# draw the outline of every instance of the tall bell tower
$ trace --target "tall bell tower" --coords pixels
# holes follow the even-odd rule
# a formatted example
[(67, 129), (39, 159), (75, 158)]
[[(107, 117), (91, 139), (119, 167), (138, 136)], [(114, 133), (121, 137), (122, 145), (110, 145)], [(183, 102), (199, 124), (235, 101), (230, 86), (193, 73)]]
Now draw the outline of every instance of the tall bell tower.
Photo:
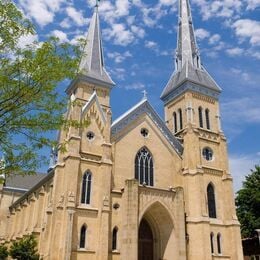
[(221, 128), (219, 106), (219, 98), (221, 89), (202, 65), (200, 55), (195, 37), (189, 0), (179, 0), (178, 37), (175, 64), (175, 70), (163, 91), (161, 98), (164, 103), (165, 117), (168, 127), (184, 145), (182, 172), (185, 195), (186, 227), (188, 259), (216, 259), (221, 258), (243, 260), (239, 223), (236, 216), (232, 183), (232, 178), (229, 171), (226, 138)]

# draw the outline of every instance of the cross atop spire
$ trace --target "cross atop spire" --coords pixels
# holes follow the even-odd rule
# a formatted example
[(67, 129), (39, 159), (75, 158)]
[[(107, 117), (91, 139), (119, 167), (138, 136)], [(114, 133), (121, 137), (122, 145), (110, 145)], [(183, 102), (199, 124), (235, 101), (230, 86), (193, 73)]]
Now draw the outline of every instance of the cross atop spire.
[(178, 27), (179, 25), (178, 34), (178, 39), (176, 55), (176, 70), (180, 70), (184, 65), (187, 62), (191, 63), (190, 64), (196, 68), (200, 68), (201, 66), (199, 53), (198, 48), (196, 42), (194, 30), (193, 26), (189, 0), (179, 0), (179, 22)]
[(115, 84), (110, 77), (105, 68), (104, 62), (103, 51), (102, 41), (101, 34), (99, 18), (98, 9), (99, 0), (96, 0), (96, 4), (93, 15), (91, 20), (87, 37), (86, 46), (84, 47), (83, 56), (80, 63), (79, 68), (80, 73), (84, 76), (90, 80), (95, 82), (97, 81), (101, 83), (110, 87), (114, 86)]

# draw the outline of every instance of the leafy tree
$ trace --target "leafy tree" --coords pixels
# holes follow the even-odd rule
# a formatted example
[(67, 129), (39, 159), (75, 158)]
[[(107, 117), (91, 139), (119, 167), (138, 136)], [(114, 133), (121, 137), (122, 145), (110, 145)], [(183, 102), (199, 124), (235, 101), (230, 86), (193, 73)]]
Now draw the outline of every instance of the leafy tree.
[(60, 43), (57, 38), (50, 38), (48, 41), (42, 42), (37, 41), (25, 47), (21, 47), (20, 39), (29, 35), (36, 35), (34, 28), (30, 21), (24, 18), (13, 2), (9, 0), (2, 0), (0, 3), (0, 152), (5, 155), (5, 167), (0, 167), (0, 175), (4, 173), (9, 174), (14, 172), (19, 174), (28, 173), (33, 173), (40, 165), (43, 161), (38, 152), (45, 146), (53, 146), (57, 144), (46, 136), (50, 136), (50, 132), (58, 130), (63, 126), (67, 127), (72, 124), (80, 128), (80, 123), (69, 121), (64, 116), (64, 109), (66, 106), (66, 102), (58, 92), (57, 85), (66, 79), (75, 77), (80, 55), (79, 46), (74, 47), (68, 44)]
[(8, 250), (6, 246), (0, 244), (0, 259), (2, 260), (6, 260), (8, 256)]
[(37, 252), (37, 242), (34, 236), (32, 235), (28, 235), (30, 236), (27, 236), (18, 241), (14, 241), (10, 248), (9, 252), (10, 256), (14, 259), (21, 260), (36, 260), (40, 259), (39, 255)]
[(260, 228), (260, 166), (255, 166), (255, 170), (251, 170), (251, 174), (248, 175), (243, 183), (243, 186), (241, 190), (239, 190), (236, 199), (237, 212), (238, 218), (241, 224), (241, 230), (243, 238), (253, 236), (254, 230)]

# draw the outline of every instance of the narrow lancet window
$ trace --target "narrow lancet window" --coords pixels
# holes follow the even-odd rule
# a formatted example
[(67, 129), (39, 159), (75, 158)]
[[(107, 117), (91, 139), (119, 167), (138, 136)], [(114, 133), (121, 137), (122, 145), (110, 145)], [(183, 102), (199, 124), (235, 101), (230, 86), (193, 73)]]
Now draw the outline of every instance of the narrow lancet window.
[(177, 115), (175, 111), (173, 114), (173, 121), (174, 129), (174, 133), (176, 133), (178, 131), (177, 126)]
[(82, 183), (81, 202), (83, 204), (90, 204), (91, 187), (92, 176), (91, 172), (87, 171), (83, 176)]
[(79, 244), (80, 248), (85, 248), (86, 240), (86, 227), (84, 224), (81, 228), (80, 233), (80, 246)]
[(221, 235), (222, 234), (218, 233), (217, 238), (217, 246), (218, 254), (221, 254), (222, 253), (221, 246)]
[(203, 111), (202, 107), (200, 107), (198, 108), (199, 118), (199, 127), (202, 128), (203, 128)]
[(178, 130), (182, 130), (183, 128), (183, 124), (182, 111), (180, 108), (178, 111), (179, 117), (179, 121), (180, 129)]
[(117, 241), (118, 229), (116, 226), (113, 230), (112, 235), (112, 250), (117, 250)]
[(210, 129), (210, 124), (209, 111), (207, 108), (205, 111), (206, 122), (206, 126), (209, 131)]
[(216, 218), (216, 212), (215, 195), (214, 188), (212, 184), (210, 183), (207, 188), (207, 192), (208, 208), (208, 213), (210, 218)]
[(210, 237), (211, 249), (211, 253), (214, 254), (214, 234), (215, 233), (211, 232)]
[(146, 148), (142, 148), (137, 154), (135, 160), (135, 178), (140, 181), (138, 182), (143, 185), (144, 184), (149, 186), (153, 186), (154, 185), (153, 168), (153, 160), (151, 155), (149, 152)]

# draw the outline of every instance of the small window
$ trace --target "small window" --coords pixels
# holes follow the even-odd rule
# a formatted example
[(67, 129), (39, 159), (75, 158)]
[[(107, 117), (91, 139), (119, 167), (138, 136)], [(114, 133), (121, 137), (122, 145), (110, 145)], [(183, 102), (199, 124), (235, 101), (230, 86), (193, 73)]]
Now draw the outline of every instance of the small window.
[(80, 248), (85, 248), (86, 238), (86, 227), (84, 224), (81, 228), (80, 233)]
[(213, 185), (210, 183), (207, 188), (207, 192), (208, 208), (208, 213), (210, 218), (214, 218), (218, 217), (216, 215), (216, 208), (215, 197), (215, 193)]
[(210, 120), (209, 109), (206, 109), (205, 112), (206, 122), (206, 126), (209, 131), (210, 129)]
[(180, 129), (178, 130), (182, 130), (183, 128), (183, 124), (182, 111), (181, 109), (178, 110), (179, 118), (179, 123)]
[(87, 171), (83, 176), (82, 183), (81, 199), (81, 203), (84, 204), (90, 204), (91, 187), (92, 176), (91, 172)]
[(94, 140), (95, 136), (95, 134), (91, 131), (87, 132), (87, 136), (86, 134), (88, 140), (90, 141)]
[(200, 107), (198, 108), (199, 118), (199, 127), (202, 128), (203, 128), (203, 111), (202, 107)]
[(177, 115), (175, 111), (173, 114), (173, 121), (174, 129), (174, 133), (176, 133), (178, 131), (177, 126)]
[(221, 235), (222, 234), (218, 233), (217, 238), (217, 246), (218, 254), (222, 254), (221, 245)]
[(213, 159), (213, 153), (212, 149), (211, 149), (207, 147), (203, 149), (202, 154), (204, 159), (208, 161), (212, 161)]
[(140, 132), (143, 137), (147, 138), (149, 134), (149, 133), (148, 129), (144, 128), (142, 128)]
[(112, 235), (112, 250), (117, 250), (117, 239), (118, 229), (116, 226), (113, 230)]
[(214, 234), (215, 233), (211, 232), (210, 237), (211, 249), (211, 253), (214, 254)]

